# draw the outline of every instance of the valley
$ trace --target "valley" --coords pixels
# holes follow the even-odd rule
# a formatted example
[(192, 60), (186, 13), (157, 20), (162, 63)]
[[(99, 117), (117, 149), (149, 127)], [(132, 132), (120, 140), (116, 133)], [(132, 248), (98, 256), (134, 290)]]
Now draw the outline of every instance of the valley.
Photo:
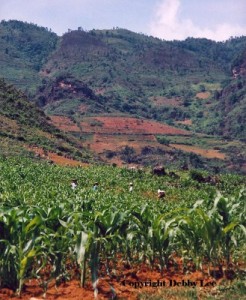
[[(133, 162), (142, 165), (163, 163), (171, 166), (173, 160), (176, 168), (188, 163), (192, 169), (197, 167), (212, 170), (216, 168), (238, 172), (245, 172), (245, 155), (246, 81), (245, 74), (246, 37), (233, 38), (224, 42), (215, 42), (210, 40), (189, 38), (184, 41), (165, 41), (119, 28), (108, 30), (97, 30), (85, 31), (80, 28), (71, 30), (60, 37), (45, 28), (23, 22), (13, 20), (0, 22), (0, 74), (8, 84), (13, 84), (17, 90), (21, 90), (30, 102), (35, 103), (50, 119), (49, 124), (69, 135), (76, 147), (84, 147), (83, 152), (92, 152), (86, 157), (100, 163), (113, 163), (108, 157), (113, 157), (122, 164)], [(14, 138), (22, 149), (22, 137), (16, 138), (28, 130), (16, 122), (16, 115), (11, 114), (6, 121), (6, 115), (2, 116), (2, 126), (5, 137), (2, 141), (3, 145)], [(50, 152), (47, 142), (42, 141), (48, 138), (46, 133), (35, 145)], [(122, 152), (126, 146), (130, 147), (131, 157), (122, 160)], [(60, 155), (74, 156), (65, 149)], [(173, 142), (175, 134), (179, 140), (184, 137), (182, 142)]]

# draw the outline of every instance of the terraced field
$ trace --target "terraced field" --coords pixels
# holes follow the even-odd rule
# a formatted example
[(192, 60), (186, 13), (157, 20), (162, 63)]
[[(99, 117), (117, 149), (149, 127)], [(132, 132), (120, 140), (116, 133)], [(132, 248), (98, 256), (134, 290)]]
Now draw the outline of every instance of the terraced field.
[[(218, 150), (211, 148), (203, 148), (197, 145), (186, 145), (175, 143), (170, 143), (170, 145), (163, 145), (158, 142), (156, 136), (168, 137), (173, 136), (188, 138), (193, 134), (189, 131), (153, 121), (135, 118), (125, 117), (106, 117), (102, 116), (96, 117), (84, 117), (82, 121), (73, 122), (70, 118), (62, 116), (51, 116), (52, 123), (60, 129), (66, 132), (77, 133), (84, 137), (85, 143), (91, 150), (98, 154), (103, 154), (107, 151), (119, 151), (126, 146), (131, 147), (135, 150), (137, 154), (140, 154), (142, 149), (146, 147), (151, 147), (156, 149), (160, 149), (164, 151), (170, 151), (173, 149), (178, 149), (185, 152), (194, 153), (209, 159), (218, 159), (223, 160), (226, 158), (226, 154)], [(185, 125), (191, 124), (190, 119), (185, 122), (179, 122)], [(117, 160), (117, 164), (121, 164), (122, 160)]]

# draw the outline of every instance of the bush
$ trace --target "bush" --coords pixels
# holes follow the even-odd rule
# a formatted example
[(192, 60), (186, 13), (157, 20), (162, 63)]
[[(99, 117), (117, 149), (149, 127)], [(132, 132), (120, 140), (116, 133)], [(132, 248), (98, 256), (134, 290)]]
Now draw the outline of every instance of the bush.
[(169, 145), (170, 143), (170, 141), (166, 138), (161, 136), (157, 136), (157, 139), (159, 143), (165, 145)]
[(191, 170), (190, 173), (190, 177), (194, 180), (199, 181), (197, 182), (202, 182), (204, 179), (202, 172), (201, 172), (197, 170)]
[(137, 158), (136, 157), (136, 152), (133, 147), (126, 146), (121, 150), (120, 154), (121, 154), (120, 158), (124, 161), (128, 163), (131, 163), (136, 162)]

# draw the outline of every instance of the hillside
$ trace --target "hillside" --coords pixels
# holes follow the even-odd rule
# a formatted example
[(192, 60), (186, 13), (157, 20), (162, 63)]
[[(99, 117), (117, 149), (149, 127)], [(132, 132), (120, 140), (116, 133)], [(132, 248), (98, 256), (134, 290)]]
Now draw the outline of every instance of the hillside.
[(29, 91), (32, 95), (35, 94), (37, 86), (42, 82), (38, 72), (47, 59), (49, 55), (55, 48), (58, 41), (58, 37), (46, 28), (35, 26), (34, 24), (30, 24), (18, 21), (2, 21), (0, 24), (0, 60), (1, 64), (0, 73), (0, 77), (3, 77), (11, 83), (25, 91)]
[[(243, 125), (245, 118), (245, 73), (242, 71), (245, 65), (246, 37), (233, 38), (224, 42), (215, 42), (210, 40), (189, 38), (184, 41), (168, 42), (122, 29), (84, 31), (80, 29), (70, 31), (59, 37), (46, 28), (17, 21), (2, 21), (0, 25), (1, 38), (0, 63), (2, 73), (8, 82), (13, 83), (28, 95), (29, 100), (36, 102), (51, 119), (54, 125), (71, 135), (100, 155), (105, 162), (118, 163), (126, 162), (151, 163), (175, 161), (178, 156), (179, 166), (191, 160), (187, 155), (196, 155), (195, 161), (200, 161), (190, 165), (204, 167), (214, 165), (240, 170), (245, 169), (245, 129)], [(190, 133), (185, 137), (161, 132), (152, 133), (146, 140), (146, 134), (139, 135), (138, 127), (129, 125), (128, 133), (124, 132), (125, 123), (120, 121), (123, 117), (136, 123), (138, 118), (144, 122), (159, 122), (159, 127), (170, 125), (174, 131), (185, 130)], [(119, 160), (126, 144), (133, 148), (133, 159)], [(117, 124), (122, 124), (123, 128), (119, 128), (113, 133), (109, 133), (106, 125), (108, 121)], [(99, 117), (112, 118), (105, 123), (100, 121)], [(148, 152), (148, 158), (140, 156)], [(217, 162), (211, 162), (213, 154)], [(57, 122), (61, 118), (65, 123)], [(107, 158), (114, 155), (114, 160)], [(218, 156), (224, 158), (217, 161)]]
[(77, 159), (79, 165), (79, 161), (90, 161), (90, 156), (87, 150), (82, 147), (82, 144), (71, 136), (66, 135), (52, 125), (49, 119), (42, 110), (28, 100), (24, 94), (12, 86), (6, 84), (4, 80), (0, 78), (0, 121), (1, 125), (0, 130), (0, 136), (1, 154), (8, 155), (19, 155), (30, 156), (38, 158), (43, 158), (56, 161), (64, 159), (64, 164), (75, 164), (74, 159)]
[[(95, 31), (89, 32), (73, 31), (64, 35), (61, 39), (60, 47), (52, 54), (43, 69), (43, 75), (47, 78), (55, 79), (59, 73), (70, 74), (76, 78), (81, 80), (98, 94), (104, 96), (104, 103), (110, 112), (115, 111), (157, 119), (161, 121), (175, 119), (182, 119), (191, 115), (189, 106), (186, 102), (191, 101), (200, 90), (200, 85), (217, 80), (217, 85), (228, 76), (219, 64), (215, 64), (213, 60), (206, 58), (201, 66), (200, 53), (195, 53), (182, 48), (178, 45), (136, 34), (126, 30), (117, 29), (109, 31)], [(174, 108), (167, 105), (156, 105), (153, 101), (153, 97), (164, 97), (169, 99), (180, 97), (180, 106)]]
[(218, 134), (224, 135), (225, 137), (230, 138), (237, 137), (245, 141), (246, 139), (246, 130), (245, 126), (246, 114), (246, 49), (234, 62), (232, 66), (232, 71), (233, 77), (224, 87), (220, 92), (215, 95), (216, 101), (213, 108), (210, 112), (210, 119), (214, 120), (212, 124), (207, 122), (207, 126), (203, 126), (208, 129), (207, 130), (208, 133), (214, 132)]
[[(86, 84), (97, 94), (104, 96), (103, 102), (108, 112), (118, 112), (131, 114), (163, 121), (183, 120), (187, 118), (193, 119), (194, 128), (200, 124), (201, 116), (209, 110), (207, 102), (215, 102), (214, 94), (221, 91), (226, 81), (232, 78), (231, 68), (234, 60), (246, 47), (246, 38), (233, 39), (224, 43), (218, 43), (203, 39), (188, 39), (183, 42), (167, 42), (156, 39), (121, 29), (85, 32), (79, 30), (70, 32), (61, 37), (61, 44), (52, 54), (43, 69), (43, 76), (52, 80), (56, 80), (58, 74), (70, 75)], [(207, 98), (203, 101), (199, 101), (199, 92), (207, 92)], [(176, 99), (180, 101), (175, 107), (172, 102)], [(162, 99), (157, 103), (153, 100), (157, 98)], [(88, 114), (94, 110), (88, 109)]]

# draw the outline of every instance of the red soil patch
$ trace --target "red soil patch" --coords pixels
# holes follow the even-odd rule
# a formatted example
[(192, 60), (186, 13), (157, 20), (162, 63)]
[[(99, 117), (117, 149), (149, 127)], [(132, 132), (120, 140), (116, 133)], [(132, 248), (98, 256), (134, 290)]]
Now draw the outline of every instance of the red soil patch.
[(135, 136), (137, 135), (114, 135), (98, 134), (94, 134), (92, 142), (90, 144), (90, 149), (98, 153), (102, 153), (106, 150), (117, 151), (121, 150), (123, 147), (127, 146), (132, 147), (138, 152), (145, 146), (154, 146), (156, 147), (160, 145), (156, 140), (156, 139), (154, 135)]
[[(188, 268), (184, 273), (181, 260), (177, 261), (176, 267), (174, 264), (170, 266), (169, 271), (165, 270), (163, 274), (155, 268), (150, 271), (150, 267), (143, 264), (136, 265), (131, 268), (125, 267), (124, 268), (121, 262), (121, 268), (116, 269), (120, 270), (119, 276), (114, 276), (111, 278), (105, 274), (105, 271), (101, 270), (100, 273), (98, 287), (98, 300), (112, 299), (112, 293), (110, 285), (113, 287), (117, 295), (117, 299), (134, 300), (138, 299), (138, 295), (142, 293), (148, 293), (156, 296), (161, 290), (170, 289), (173, 291), (173, 297), (167, 299), (177, 299), (174, 292), (178, 292), (181, 290), (190, 290), (192, 286), (181, 286), (183, 281), (196, 283), (198, 296), (200, 298), (204, 293), (208, 294), (212, 292), (216, 292), (218, 286), (222, 280), (229, 280), (231, 279), (221, 275), (217, 276), (218, 280), (200, 271), (192, 271), (193, 265), (188, 266)], [(72, 280), (62, 284), (55, 290), (54, 282), (50, 283), (46, 296), (46, 300), (94, 300), (94, 295), (92, 285), (88, 278), (85, 288), (80, 288), (78, 278), (73, 278)], [(22, 300), (41, 300), (42, 298), (43, 292), (36, 279), (30, 279), (25, 284), (25, 288), (21, 297)], [(19, 300), (10, 289), (0, 289), (0, 300)], [(174, 287), (175, 282), (181, 282), (180, 286)], [(211, 285), (205, 286), (208, 282)], [(155, 287), (156, 283), (159, 287)], [(218, 272), (216, 269), (214, 271)]]
[(96, 95), (102, 95), (106, 92), (106, 88), (97, 88), (99, 89), (95, 89), (94, 92)]
[(51, 161), (56, 164), (66, 166), (87, 166), (88, 164), (83, 163), (79, 161), (74, 160), (70, 158), (65, 157), (52, 152), (45, 152), (42, 148), (34, 147), (29, 147), (28, 145), (27, 149), (33, 152), (37, 155), (44, 159)]
[(179, 144), (170, 144), (170, 146), (174, 147), (174, 148), (182, 150), (188, 152), (192, 152), (207, 158), (216, 158), (224, 160), (226, 157), (227, 156), (223, 153), (219, 152), (219, 150), (209, 149), (203, 149), (198, 147), (185, 145)]
[(87, 112), (89, 107), (89, 106), (85, 104), (81, 104), (79, 107), (79, 111), (83, 113)]
[[(113, 151), (118, 152), (127, 146), (134, 148), (137, 154), (140, 154), (142, 149), (146, 146), (166, 150), (167, 147), (158, 143), (156, 139), (155, 135), (159, 134), (164, 135), (183, 135), (188, 136), (192, 134), (188, 131), (154, 121), (140, 119), (127, 117), (85, 117), (79, 127), (75, 124), (74, 124), (70, 118), (62, 116), (51, 116), (52, 123), (57, 127), (65, 131), (73, 131), (80, 132), (86, 136), (87, 133), (93, 135), (84, 143), (93, 151), (102, 155), (103, 160), (114, 163), (120, 166), (124, 163), (120, 159), (115, 157), (110, 159), (106, 157), (105, 151)], [(58, 164), (67, 165), (78, 165), (82, 164), (55, 154), (49, 154), (49, 159)]]
[(186, 119), (182, 121), (178, 121), (175, 123), (186, 125), (192, 125), (192, 120), (190, 119)]
[(55, 126), (61, 130), (67, 132), (79, 132), (80, 130), (80, 129), (70, 118), (63, 116), (50, 116), (50, 118), (54, 126)]
[(150, 97), (150, 99), (153, 103), (154, 104), (157, 106), (172, 106), (176, 107), (181, 105), (181, 102), (179, 98), (168, 98), (160, 96), (153, 96), (155, 97)]
[(63, 156), (61, 156), (55, 153), (49, 152), (47, 158), (52, 161), (56, 164), (60, 165), (75, 166), (83, 166), (88, 165), (79, 161), (74, 160)]
[[(93, 117), (89, 118), (86, 118), (81, 124), (83, 132), (88, 133), (99, 133), (112, 134), (116, 133), (121, 134), (149, 134), (182, 135), (190, 135), (192, 134), (188, 131), (180, 129), (164, 124), (153, 121), (144, 120), (135, 118), (125, 117)], [(97, 122), (97, 121), (101, 123), (101, 125), (90, 125), (93, 121)]]
[(210, 92), (200, 92), (196, 94), (196, 98), (201, 99), (201, 100), (208, 99), (210, 96), (211, 95)]

